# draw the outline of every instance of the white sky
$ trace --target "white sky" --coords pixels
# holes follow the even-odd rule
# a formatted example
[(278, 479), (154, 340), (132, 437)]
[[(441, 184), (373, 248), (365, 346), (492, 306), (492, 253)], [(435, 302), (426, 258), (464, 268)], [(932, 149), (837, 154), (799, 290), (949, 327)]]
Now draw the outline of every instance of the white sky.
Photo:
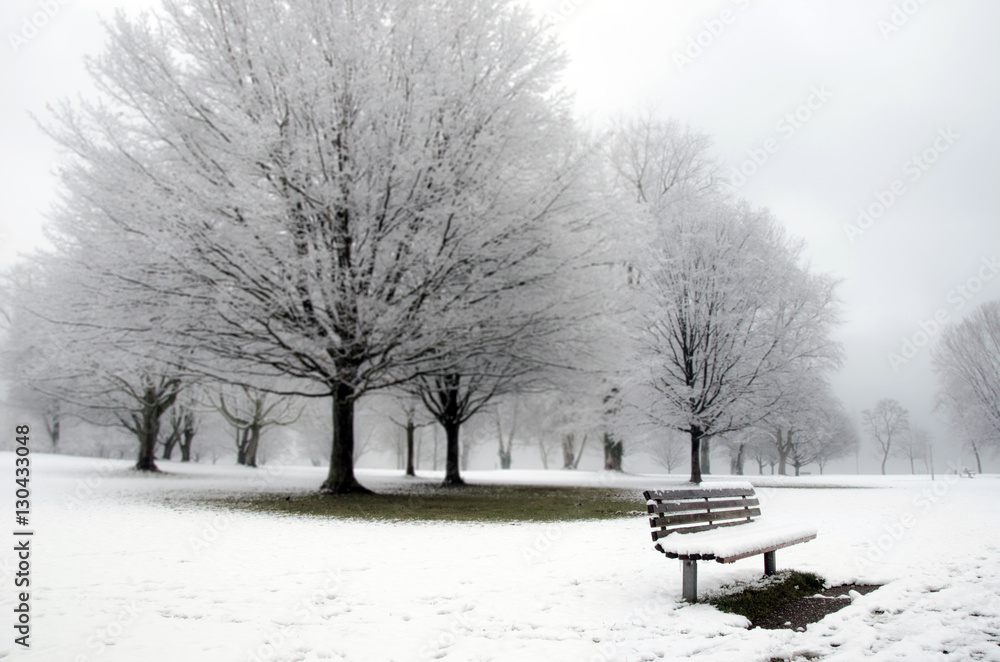
[[(847, 362), (834, 383), (848, 407), (858, 412), (882, 397), (897, 397), (916, 421), (930, 427), (945, 458), (946, 430), (931, 413), (936, 386), (925, 347), (894, 372), (888, 357), (940, 310), (954, 321), (983, 301), (1000, 297), (1000, 280), (988, 267), (982, 274), (991, 277), (961, 310), (957, 288), (976, 278), (984, 261), (1000, 255), (1000, 180), (998, 108), (1000, 104), (1000, 3), (977, 0), (830, 0), (807, 2), (784, 0), (719, 0), (695, 3), (678, 0), (528, 0), (542, 12), (551, 11), (571, 58), (565, 84), (576, 93), (578, 114), (597, 128), (609, 116), (653, 105), (661, 115), (681, 119), (711, 135), (729, 173), (755, 155), (763, 162), (738, 190), (741, 195), (773, 211), (794, 234), (806, 238), (814, 268), (841, 276), (844, 320), (837, 336), (846, 344)], [(52, 196), (55, 153), (26, 112), (44, 113), (46, 103), (87, 89), (81, 55), (98, 51), (102, 40), (97, 15), (125, 2), (118, 0), (5, 0), (0, 9), (0, 72), (4, 101), (0, 109), (0, 180), (5, 188), (0, 203), (0, 265), (39, 242), (42, 213)], [(881, 217), (851, 242), (844, 226), (857, 221), (859, 208), (877, 204), (876, 193), (890, 190), (897, 179), (895, 198)], [(47, 8), (54, 13), (34, 35), (23, 30)], [(919, 171), (910, 159), (925, 152), (936, 161)], [(30, 35), (24, 43), (12, 44), (11, 35)], [(129, 8), (151, 5), (149, 0), (131, 1)], [(782, 120), (787, 114), (799, 112), (794, 124)]]

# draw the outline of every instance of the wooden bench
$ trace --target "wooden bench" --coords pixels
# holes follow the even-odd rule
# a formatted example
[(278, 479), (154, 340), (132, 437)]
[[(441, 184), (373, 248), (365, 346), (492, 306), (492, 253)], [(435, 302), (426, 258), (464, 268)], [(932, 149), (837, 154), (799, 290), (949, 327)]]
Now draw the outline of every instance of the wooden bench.
[(666, 490), (644, 491), (656, 550), (671, 558), (682, 560), (683, 598), (690, 602), (697, 602), (697, 560), (714, 560), (720, 563), (729, 563), (758, 554), (763, 554), (765, 575), (772, 575), (776, 569), (775, 550), (815, 539), (816, 528), (805, 526), (773, 525), (761, 519), (760, 504), (752, 486), (748, 483), (699, 487), (689, 486)]

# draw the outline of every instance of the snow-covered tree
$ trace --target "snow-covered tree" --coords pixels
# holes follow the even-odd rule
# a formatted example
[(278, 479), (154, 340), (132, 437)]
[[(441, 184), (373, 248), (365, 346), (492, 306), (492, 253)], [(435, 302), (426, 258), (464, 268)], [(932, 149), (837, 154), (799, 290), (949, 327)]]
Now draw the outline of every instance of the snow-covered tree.
[(633, 271), (640, 378), (633, 396), (652, 422), (688, 433), (691, 443), (691, 481), (701, 482), (701, 440), (744, 428), (765, 418), (794, 387), (788, 381), (808, 367), (825, 368), (838, 362), (839, 348), (827, 336), (835, 318), (834, 281), (810, 273), (802, 261), (802, 243), (791, 240), (767, 212), (727, 198), (713, 185), (704, 145), (674, 125), (639, 122), (618, 143), (626, 147), (613, 149), (611, 160), (621, 189), (633, 202), (622, 213), (632, 218), (637, 240), (630, 266)]
[(829, 461), (847, 456), (857, 451), (859, 442), (859, 435), (856, 422), (841, 405), (829, 413), (828, 428), (829, 432), (815, 457), (815, 461), (819, 467), (821, 475)]
[(667, 470), (668, 473), (672, 473), (674, 469), (682, 466), (687, 455), (686, 446), (688, 439), (675, 430), (667, 430), (662, 436), (648, 440), (644, 446), (654, 462)]
[(984, 303), (961, 322), (944, 329), (933, 352), (933, 364), (941, 384), (940, 400), (950, 414), (953, 424), (973, 446), (981, 472), (979, 446), (1000, 447), (1000, 300)]
[(769, 431), (777, 461), (779, 474), (787, 475), (787, 466), (791, 463), (797, 476), (803, 467), (814, 462), (823, 465), (829, 460), (842, 456), (854, 448), (856, 436), (848, 416), (841, 402), (835, 397), (822, 371), (811, 367), (803, 372), (790, 376), (783, 384), (785, 390), (779, 403), (765, 419), (764, 425), (759, 429)]
[(929, 432), (924, 428), (912, 425), (908, 432), (899, 436), (894, 449), (894, 454), (900, 457), (908, 460), (911, 470), (911, 474), (915, 474), (915, 461), (922, 460), (926, 466), (927, 460), (927, 454), (931, 444)]
[(909, 413), (896, 399), (886, 398), (878, 401), (873, 409), (862, 411), (862, 422), (863, 428), (870, 438), (874, 440), (882, 456), (881, 473), (885, 475), (885, 468), (889, 455), (895, 451), (893, 444), (910, 432)]
[(64, 226), (57, 223), (50, 232), (56, 251), (38, 254), (17, 265), (6, 275), (4, 288), (11, 300), (11, 329), (4, 347), (4, 364), (11, 381), (59, 404), (59, 417), (72, 416), (95, 424), (119, 426), (129, 431), (139, 443), (137, 470), (156, 471), (155, 457), (163, 417), (173, 404), (185, 382), (185, 371), (177, 354), (166, 349), (184, 318), (174, 304), (142, 296), (134, 281), (162, 273), (151, 245), (140, 236), (123, 236), (92, 224), (99, 209), (86, 198), (73, 207), (65, 207), (55, 213), (58, 220), (75, 223), (76, 232), (63, 232)]
[(502, 290), (513, 298), (532, 264), (551, 249), (554, 228), (567, 221), (572, 157), (565, 147), (567, 116), (552, 83), (563, 61), (551, 38), (518, 4), (507, 1), (305, 0), (291, 4), (257, 0), (190, 0), (167, 3), (155, 19), (118, 16), (109, 29), (110, 46), (92, 67), (103, 102), (64, 109), (54, 133), (77, 156), (69, 175), (80, 183), (75, 195), (97, 200), (119, 231), (150, 237), (175, 271), (194, 284), (183, 292), (146, 278), (147, 296), (187, 298), (193, 313), (182, 343), (211, 358), (198, 365), (208, 373), (237, 368), (248, 376), (292, 378), (301, 384), (284, 392), (331, 397), (334, 423), (329, 473), (321, 489), (334, 494), (362, 490), (353, 474), (355, 403), (366, 393), (414, 378), (432, 357), (439, 361), (432, 377), (447, 388), (443, 409), (453, 411), (451, 385), (475, 378), (456, 366), (469, 355), (459, 334), (476, 322), (455, 317)]
[(190, 462), (192, 455), (193, 440), (198, 431), (198, 418), (196, 410), (196, 403), (191, 396), (182, 393), (174, 403), (169, 413), (168, 421), (169, 429), (162, 442), (163, 448), (162, 459), (170, 460), (175, 447), (181, 451), (181, 462)]
[(212, 400), (213, 406), (234, 429), (235, 441), (237, 449), (237, 463), (250, 467), (258, 467), (257, 458), (263, 432), (271, 427), (287, 426), (296, 422), (302, 413), (302, 409), (296, 407), (291, 398), (278, 396), (246, 385), (240, 385), (235, 387), (224, 389)]

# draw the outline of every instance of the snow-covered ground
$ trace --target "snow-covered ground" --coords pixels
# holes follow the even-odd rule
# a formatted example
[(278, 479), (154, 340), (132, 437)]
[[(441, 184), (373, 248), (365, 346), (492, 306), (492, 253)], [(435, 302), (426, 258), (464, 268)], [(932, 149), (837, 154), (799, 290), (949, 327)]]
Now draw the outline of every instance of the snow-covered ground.
[[(30, 661), (105, 662), (391, 660), (706, 660), (745, 661), (814, 656), (827, 660), (1000, 660), (1000, 478), (993, 476), (970, 478), (851, 477), (755, 478), (767, 518), (816, 525), (818, 539), (777, 552), (778, 566), (817, 572), (833, 582), (887, 583), (803, 632), (748, 630), (744, 618), (680, 602), (680, 567), (653, 550), (645, 517), (553, 524), (392, 523), (219, 512), (191, 505), (189, 495), (209, 491), (312, 490), (322, 481), (324, 470), (296, 467), (265, 469), (162, 463), (168, 475), (144, 478), (128, 470), (130, 462), (32, 455), (32, 647), (28, 652), (13, 644), (13, 541), (3, 546), (0, 658)], [(625, 476), (579, 472), (508, 472), (468, 473), (473, 482), (614, 485), (639, 489), (663, 486), (680, 478)], [(700, 564), (699, 592), (762, 573), (761, 556), (728, 565)], [(360, 472), (361, 481), (377, 489), (401, 480), (395, 472)], [(0, 463), (13, 486), (13, 454), (0, 452)], [(13, 519), (13, 487), (4, 490), (3, 511)]]

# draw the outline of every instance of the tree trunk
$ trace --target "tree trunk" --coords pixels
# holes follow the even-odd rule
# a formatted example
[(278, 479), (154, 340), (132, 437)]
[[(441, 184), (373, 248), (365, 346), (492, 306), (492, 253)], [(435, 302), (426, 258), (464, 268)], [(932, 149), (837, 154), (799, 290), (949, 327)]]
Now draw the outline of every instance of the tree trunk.
[(435, 415), (445, 431), (446, 441), (445, 477), (441, 487), (448, 487), (461, 486), (465, 484), (461, 477), (460, 468), (460, 429), (462, 421), (462, 414), (460, 402), (459, 403), (461, 375), (448, 375), (439, 382), (439, 392), (441, 407)]
[(983, 473), (980, 455), (976, 446), (975, 442), (970, 442), (976, 459), (977, 467), (977, 473), (981, 474)]
[(881, 463), (881, 473), (882, 475), (886, 475), (886, 465), (888, 456), (888, 452), (887, 450), (884, 454), (883, 459)]
[(172, 455), (172, 451), (179, 440), (178, 431), (174, 429), (164, 442), (164, 448), (161, 459), (166, 460), (170, 460)]
[(515, 399), (511, 422), (511, 427), (505, 443), (500, 414), (499, 404), (495, 407), (494, 414), (498, 438), (498, 455), (500, 462), (500, 468), (504, 470), (509, 470), (512, 464), (512, 447), (517, 423), (518, 405), (518, 401)]
[(604, 470), (622, 471), (623, 441), (615, 441), (611, 434), (606, 432), (604, 435), (604, 453), (605, 457)]
[(333, 434), (330, 465), (328, 475), (320, 489), (323, 494), (340, 495), (355, 493), (372, 493), (355, 480), (353, 461), (354, 449), (354, 388), (348, 384), (336, 383), (331, 385), (332, 399)]
[(255, 422), (248, 427), (249, 438), (246, 446), (245, 457), (245, 465), (253, 468), (257, 468), (257, 455), (260, 437), (260, 426)]
[(574, 433), (567, 433), (562, 436), (562, 438), (563, 470), (573, 469), (575, 466), (575, 455), (574, 451), (575, 437)]
[(249, 428), (244, 428), (236, 427), (237, 464), (244, 467), (246, 463), (246, 452), (249, 440)]
[(159, 430), (158, 417), (148, 408), (143, 411), (141, 416), (142, 422), (137, 434), (140, 446), (136, 469), (142, 471), (159, 471), (155, 463), (155, 452)]
[(744, 470), (745, 452), (746, 444), (741, 444), (737, 447), (737, 451), (734, 464), (734, 473), (741, 476), (744, 475)]
[(702, 439), (700, 452), (701, 460), (701, 473), (704, 475), (711, 475), (710, 456), (710, 438), (706, 437)]
[(140, 446), (139, 454), (136, 466), (136, 470), (156, 472), (158, 468), (155, 463), (155, 449), (157, 441), (157, 429), (141, 431), (139, 440)]
[(162, 389), (151, 386), (147, 386), (144, 390), (141, 413), (133, 418), (136, 425), (135, 433), (140, 445), (136, 469), (142, 471), (159, 471), (155, 461), (155, 453), (159, 435), (160, 419), (163, 414), (173, 403), (176, 398), (176, 392), (171, 392), (171, 385), (166, 385)]
[(181, 462), (190, 462), (193, 443), (196, 432), (194, 417), (194, 413), (186, 412), (183, 418), (183, 424), (182, 437), (180, 442), (181, 458)]
[(501, 447), (498, 452), (500, 463), (500, 468), (504, 470), (508, 470), (511, 468), (512, 460), (512, 454), (510, 449), (506, 449)]
[(44, 416), (44, 421), (47, 432), (49, 436), (52, 448), (51, 449), (53, 453), (58, 453), (61, 434), (60, 407), (57, 400)]
[(544, 444), (544, 440), (540, 437), (538, 440), (540, 456), (542, 461), (544, 471), (549, 469), (548, 462), (547, 450)]
[(787, 475), (787, 459), (792, 447), (792, 438), (793, 432), (791, 429), (787, 430), (784, 436), (784, 441), (782, 438), (781, 428), (776, 428), (776, 446), (778, 454), (778, 473), (781, 475)]
[(461, 486), (465, 484), (460, 474), (459, 460), (460, 450), (459, 436), (460, 430), (460, 424), (454, 421), (450, 421), (444, 426), (447, 440), (446, 449), (447, 447), (445, 475), (443, 486), (448, 487), (457, 486)]
[(700, 444), (702, 440), (702, 431), (700, 427), (692, 425), (690, 429), (691, 451), (691, 471), (690, 482), (698, 484), (702, 481)]
[(576, 457), (572, 467), (571, 468), (575, 470), (578, 469), (579, 464), (583, 456), (584, 451), (589, 437), (586, 433), (581, 441), (581, 444), (576, 453)]
[(406, 474), (404, 475), (415, 477), (414, 448), (415, 425), (411, 417), (407, 420), (406, 431)]

